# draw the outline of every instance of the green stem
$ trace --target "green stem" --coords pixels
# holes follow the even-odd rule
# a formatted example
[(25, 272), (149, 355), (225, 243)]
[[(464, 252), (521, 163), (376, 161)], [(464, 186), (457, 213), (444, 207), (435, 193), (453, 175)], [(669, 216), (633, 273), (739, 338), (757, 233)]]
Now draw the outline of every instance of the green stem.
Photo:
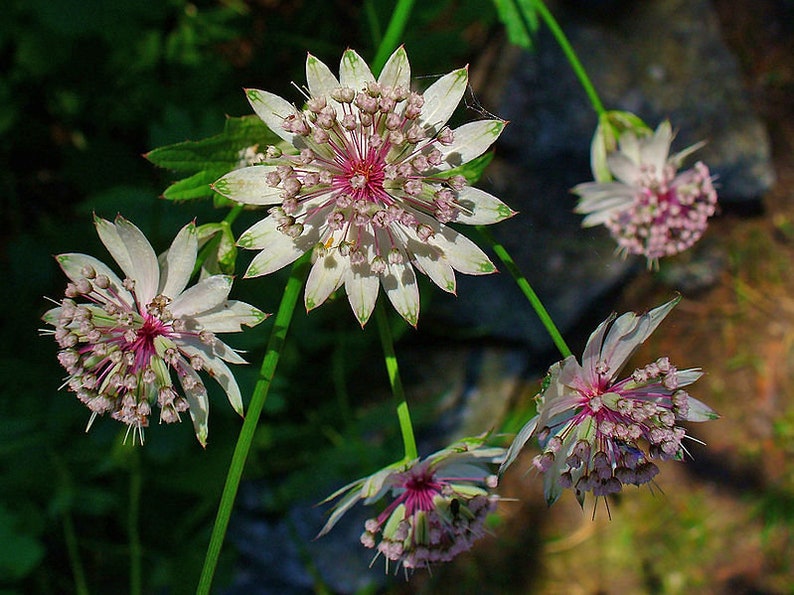
[(489, 244), (502, 262), (530, 303), (556, 346), (564, 358), (573, 355), (544, 306), (526, 278), (508, 252), (493, 236), (488, 229), (482, 226), (475, 227)]
[(397, 48), (403, 35), (415, 0), (398, 0), (393, 12), (389, 23), (371, 65), (372, 71), (377, 75), (382, 69), (391, 53)]
[(405, 460), (415, 460), (418, 455), (410, 414), (399, 372), (399, 367), (394, 348), (393, 338), (387, 314), (382, 304), (382, 299), (377, 302), (375, 313), (383, 350), (385, 362), (393, 395), (397, 403), (396, 407), (405, 451)]
[(587, 95), (593, 108), (599, 116), (606, 111), (594, 87), (581, 63), (563, 31), (554, 17), (544, 4), (542, 0), (531, 0), (535, 8), (555, 38), (564, 53)]
[(293, 267), (292, 272), (284, 291), (260, 370), (259, 378), (256, 384), (234, 452), (221, 498), (197, 591), (198, 595), (209, 595), (211, 586), (246, 460), (252, 444), (256, 428), (273, 379), (308, 267), (306, 258), (301, 258)]
[(79, 595), (88, 595), (89, 593), (82, 564), (80, 559), (78, 542), (74, 526), (71, 515), (67, 509), (62, 514), (62, 521), (68, 556), (75, 583), (75, 592)]
[(140, 503), (142, 488), (142, 474), (140, 460), (140, 454), (138, 449), (132, 449), (131, 458), (129, 500), (128, 525), (130, 557), (130, 594), (135, 595), (142, 593), (142, 549), (139, 530), (140, 512)]
[[(197, 274), (200, 270), (205, 260), (215, 251), (216, 251), (222, 239), (222, 232), (220, 232), (202, 247), (198, 254), (196, 262), (193, 271), (193, 275)], [(223, 219), (222, 223), (229, 225), (233, 223), (242, 211), (245, 205), (241, 203), (236, 203), (230, 210), (226, 217)]]

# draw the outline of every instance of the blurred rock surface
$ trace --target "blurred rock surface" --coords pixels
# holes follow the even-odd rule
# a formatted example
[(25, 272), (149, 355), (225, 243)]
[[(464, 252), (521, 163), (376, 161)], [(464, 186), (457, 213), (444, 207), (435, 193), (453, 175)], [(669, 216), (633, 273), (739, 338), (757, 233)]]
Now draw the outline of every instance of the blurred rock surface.
[[(563, 53), (546, 28), (541, 26), (533, 53), (522, 52), (506, 44), (486, 50), (483, 60), (472, 69), (472, 81), (477, 100), (510, 122), (497, 146), (497, 160), (488, 170), (482, 184), (519, 212), (516, 217), (492, 228), (525, 273), (563, 333), (570, 331), (583, 317), (603, 315), (592, 306), (620, 288), (633, 273), (644, 270), (645, 263), (637, 259), (622, 260), (614, 255), (614, 243), (603, 229), (581, 229), (581, 217), (572, 213), (576, 198), (568, 191), (576, 184), (591, 179), (588, 147), (598, 119)], [(709, 143), (693, 157), (704, 161), (717, 177), (721, 204), (758, 202), (774, 181), (767, 130), (749, 103), (735, 58), (723, 41), (715, 12), (707, 0), (665, 0), (590, 2), (571, 0), (550, 5), (607, 108), (634, 111), (652, 127), (668, 118), (679, 132), (672, 147), (675, 152), (703, 139)], [(487, 278), (459, 277), (458, 297), (440, 300), (445, 318), (456, 326), (477, 328), (485, 335), (527, 343), (533, 350), (546, 351), (553, 349), (548, 335), (507, 272)], [(689, 258), (698, 268), (697, 245)]]

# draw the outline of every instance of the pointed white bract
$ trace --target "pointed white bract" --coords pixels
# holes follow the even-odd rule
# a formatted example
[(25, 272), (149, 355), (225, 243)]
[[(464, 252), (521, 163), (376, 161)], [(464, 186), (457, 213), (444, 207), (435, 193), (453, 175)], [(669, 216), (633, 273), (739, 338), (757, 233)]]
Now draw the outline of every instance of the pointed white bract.
[(234, 201), (252, 205), (274, 205), (266, 218), (243, 233), (238, 242), (241, 247), (260, 251), (246, 272), (247, 278), (271, 273), (311, 251), (314, 263), (304, 292), (307, 310), (318, 306), (344, 284), (352, 310), (362, 326), (370, 319), (381, 285), (396, 310), (413, 326), (418, 322), (419, 294), (414, 269), (424, 272), (444, 291), (455, 292), (454, 270), (468, 274), (487, 274), (497, 270), (482, 250), (447, 227), (447, 223), (490, 224), (510, 217), (515, 213), (500, 200), (483, 191), (469, 187), (465, 178), (453, 170), (482, 155), (499, 136), (506, 123), (500, 120), (476, 121), (454, 130), (445, 125), (462, 98), (468, 83), (468, 70), (462, 67), (440, 78), (421, 94), (410, 90), (410, 64), (402, 47), (389, 58), (377, 80), (364, 60), (351, 49), (342, 56), (338, 79), (324, 63), (309, 54), (306, 64), (308, 98), (302, 110), (270, 92), (250, 89), (246, 92), (253, 109), (272, 130), (295, 148), (289, 155), (271, 146), (260, 164), (232, 171), (214, 184), (215, 190)]
[(633, 372), (628, 378), (617, 380), (618, 375), (633, 354), (678, 302), (677, 298), (642, 315), (630, 312), (616, 318), (614, 313), (591, 334), (580, 363), (572, 356), (552, 365), (537, 400), (538, 414), (524, 426), (508, 450), (500, 472), (509, 466), (532, 436), (536, 436), (542, 452), (534, 458), (533, 464), (544, 476), (544, 491), (548, 503), (552, 505), (566, 488), (571, 488), (582, 505), (587, 491), (598, 497), (619, 492), (625, 484), (641, 485), (650, 481), (660, 471), (651, 458), (683, 460), (685, 429), (675, 424), (680, 421), (698, 422), (716, 419), (718, 414), (683, 390), (703, 375), (699, 369), (677, 370), (665, 356)]
[[(42, 319), (56, 328), (53, 334), (61, 350), (57, 357), (68, 374), (65, 384), (92, 412), (89, 428), (97, 416), (109, 413), (111, 417), (128, 425), (135, 441), (143, 442), (143, 432), (154, 404), (160, 408), (160, 422), (169, 423), (180, 421), (180, 413), (188, 411), (192, 418), (197, 439), (205, 447), (208, 433), (208, 393), (198, 372), (203, 370), (221, 385), (234, 409), (242, 415), (242, 401), (238, 385), (226, 363), (245, 363), (240, 355), (216, 337), (216, 333), (238, 332), (242, 325), (255, 326), (267, 316), (252, 305), (227, 299), (232, 285), (232, 277), (221, 275), (207, 277), (194, 286), (186, 288), (196, 266), (198, 241), (196, 227), (192, 222), (181, 229), (167, 252), (158, 259), (148, 240), (135, 225), (120, 216), (113, 222), (95, 217), (95, 224), (100, 238), (125, 275), (123, 280), (99, 260), (83, 254), (62, 254), (55, 257), (69, 280), (61, 305), (46, 312)], [(181, 391), (174, 385), (174, 375), (179, 382)]]
[(710, 218), (716, 212), (717, 196), (709, 170), (703, 162), (697, 162), (693, 168), (678, 172), (685, 157), (701, 147), (701, 142), (673, 155), (668, 154), (674, 136), (669, 122), (664, 121), (652, 135), (639, 137), (631, 129), (620, 135), (618, 150), (607, 155), (605, 164), (593, 168), (610, 175), (614, 181), (604, 180), (579, 184), (571, 190), (580, 197), (575, 212), (586, 215), (582, 223), (584, 227), (604, 225), (618, 244), (618, 251), (625, 255), (634, 254), (647, 258), (649, 268), (657, 265), (660, 258), (674, 255), (691, 247), (703, 234)]
[(387, 566), (392, 563), (405, 569), (428, 568), (433, 564), (452, 560), (458, 554), (471, 548), (474, 542), (485, 534), (485, 522), (487, 515), (495, 510), (498, 497), (491, 492), (497, 481), (490, 467), (503, 459), (505, 449), (485, 446), (483, 436), (464, 439), (423, 459), (394, 464), (344, 487), (329, 497), (326, 502), (339, 499), (319, 536), (330, 531), (343, 514), (360, 501), (369, 506), (387, 498), (387, 505), (377, 516), (366, 521), (361, 541), (366, 547), (377, 549), (376, 557), (383, 554)]

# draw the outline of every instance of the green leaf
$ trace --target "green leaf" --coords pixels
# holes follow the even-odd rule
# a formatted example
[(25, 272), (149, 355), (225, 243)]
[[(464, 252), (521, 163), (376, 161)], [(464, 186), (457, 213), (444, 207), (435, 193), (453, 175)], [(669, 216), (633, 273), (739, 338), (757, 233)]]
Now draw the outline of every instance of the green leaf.
[(169, 186), (163, 193), (164, 198), (170, 200), (188, 200), (211, 196), (214, 191), (210, 188), (210, 184), (219, 178), (218, 170), (213, 169), (211, 170), (203, 170), (191, 176), (182, 179)]
[(493, 151), (482, 155), (457, 167), (435, 174), (436, 177), (443, 178), (450, 178), (457, 175), (462, 175), (466, 180), (469, 185), (475, 184), (481, 177), (484, 171), (493, 159)]
[(499, 17), (506, 29), (509, 41), (513, 44), (526, 49), (532, 49), (532, 36), (537, 30), (539, 25), (536, 13), (530, 0), (493, 0)]
[(197, 173), (203, 171), (220, 172), (221, 175), (239, 166), (242, 158), (241, 152), (250, 147), (258, 147), (262, 149), (269, 145), (283, 145), (282, 139), (276, 135), (256, 116), (251, 115), (238, 118), (228, 118), (223, 133), (198, 141), (186, 141), (155, 149), (145, 155), (148, 160), (158, 166), (176, 171)]
[(16, 581), (28, 575), (40, 562), (44, 554), (44, 548), (39, 540), (21, 530), (19, 519), (14, 516), (12, 512), (0, 505), (0, 581)]

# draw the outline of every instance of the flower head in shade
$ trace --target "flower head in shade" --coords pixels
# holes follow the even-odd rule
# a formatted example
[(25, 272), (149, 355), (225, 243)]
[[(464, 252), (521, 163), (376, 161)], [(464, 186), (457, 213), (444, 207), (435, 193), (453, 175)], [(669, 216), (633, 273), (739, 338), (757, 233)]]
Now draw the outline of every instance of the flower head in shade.
[(246, 363), (238, 354), (219, 339), (215, 334), (241, 331), (241, 325), (254, 326), (266, 318), (265, 314), (249, 304), (227, 299), (233, 277), (222, 275), (209, 276), (194, 286), (186, 288), (197, 261), (197, 231), (193, 222), (182, 228), (167, 251), (159, 260), (147, 239), (135, 225), (120, 216), (113, 222), (95, 217), (95, 223), (100, 239), (124, 273), (123, 280), (97, 258), (77, 253), (60, 254), (56, 259), (69, 280), (61, 305), (46, 312), (42, 319), (56, 328), (53, 334), (60, 348), (58, 359), (67, 372), (66, 386), (92, 411), (89, 428), (98, 415), (109, 413), (111, 417), (127, 425), (133, 436), (143, 442), (143, 430), (148, 424), (152, 408), (157, 404), (160, 422), (171, 423), (180, 420), (180, 413), (189, 411), (199, 443), (206, 445), (208, 430), (208, 404), (207, 391), (199, 372), (204, 371), (221, 385), (234, 409), (242, 415), (243, 407), (239, 387), (226, 362)]
[(585, 228), (603, 224), (618, 243), (618, 250), (625, 255), (634, 254), (645, 256), (650, 267), (658, 264), (658, 259), (676, 254), (691, 247), (704, 233), (708, 219), (716, 212), (717, 196), (708, 167), (700, 161), (692, 168), (678, 173), (684, 158), (703, 144), (696, 144), (674, 155), (669, 155), (673, 134), (670, 123), (665, 120), (652, 135), (640, 137), (631, 129), (622, 133), (619, 140), (619, 149), (606, 156), (606, 165), (615, 180), (590, 182), (577, 185), (572, 191), (580, 197), (575, 211), (586, 215), (582, 223)]
[(665, 357), (636, 370), (626, 378), (618, 381), (618, 376), (629, 358), (650, 335), (681, 298), (677, 298), (642, 315), (626, 313), (617, 318), (614, 314), (601, 324), (589, 338), (580, 364), (573, 355), (552, 365), (538, 399), (538, 413), (521, 430), (510, 447), (501, 471), (511, 464), (531, 436), (537, 436), (541, 450), (532, 463), (544, 476), (544, 490), (548, 504), (554, 503), (565, 488), (573, 489), (581, 505), (587, 491), (598, 497), (619, 492), (625, 484), (641, 485), (650, 481), (660, 470), (650, 459), (682, 459), (686, 451), (682, 443), (686, 431), (676, 424), (680, 421), (698, 422), (716, 419), (718, 415), (704, 404), (690, 396), (685, 389), (703, 374), (699, 369), (679, 370)]
[(497, 485), (489, 466), (500, 461), (505, 449), (484, 446), (484, 438), (464, 439), (423, 459), (396, 464), (341, 488), (326, 501), (341, 497), (320, 535), (327, 534), (345, 512), (361, 500), (366, 506), (388, 498), (388, 502), (380, 514), (366, 521), (361, 540), (366, 547), (373, 548), (387, 560), (407, 570), (429, 566), (434, 563), (449, 561), (460, 553), (469, 549), (476, 540), (485, 534), (485, 519), (496, 507), (497, 497), (489, 491)]
[(351, 49), (343, 54), (338, 79), (323, 62), (310, 54), (306, 61), (307, 95), (303, 110), (271, 92), (247, 89), (247, 98), (260, 118), (285, 141), (285, 149), (269, 146), (262, 163), (230, 172), (215, 183), (213, 189), (232, 200), (249, 205), (272, 205), (267, 216), (241, 235), (238, 245), (259, 251), (245, 274), (248, 278), (276, 271), (310, 251), (314, 261), (304, 292), (307, 310), (318, 306), (343, 285), (354, 313), (363, 326), (370, 316), (381, 286), (397, 311), (413, 326), (418, 321), (419, 299), (415, 270), (419, 270), (445, 291), (456, 292), (455, 271), (477, 275), (495, 272), (495, 266), (474, 243), (445, 224), (449, 223), (490, 224), (510, 217), (515, 213), (495, 197), (468, 184), (457, 168), (483, 154), (499, 136), (506, 123), (500, 120), (480, 120), (452, 129), (446, 125), (468, 85), (467, 68), (453, 71), (434, 82), (422, 94), (410, 90), (410, 67), (404, 48), (399, 48), (389, 59), (377, 80), (361, 57)]

